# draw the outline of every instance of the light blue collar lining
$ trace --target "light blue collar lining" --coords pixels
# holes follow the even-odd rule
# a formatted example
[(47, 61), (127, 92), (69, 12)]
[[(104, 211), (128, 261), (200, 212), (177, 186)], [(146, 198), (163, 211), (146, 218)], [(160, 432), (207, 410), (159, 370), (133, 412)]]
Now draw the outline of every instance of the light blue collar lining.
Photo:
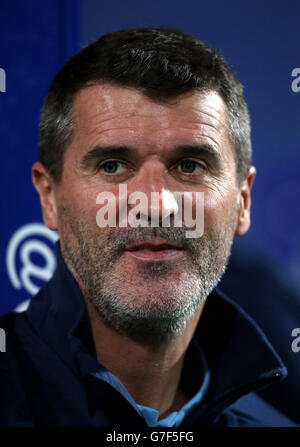
[(178, 411), (173, 412), (163, 419), (158, 421), (159, 414), (158, 410), (156, 410), (150, 407), (139, 405), (137, 405), (141, 412), (149, 427), (176, 427), (180, 425), (183, 420), (192, 410), (196, 406), (200, 403), (208, 389), (210, 381), (210, 373), (204, 353), (200, 346), (198, 344), (197, 349), (200, 354), (200, 359), (202, 366), (203, 375), (202, 382), (201, 386), (196, 394)]

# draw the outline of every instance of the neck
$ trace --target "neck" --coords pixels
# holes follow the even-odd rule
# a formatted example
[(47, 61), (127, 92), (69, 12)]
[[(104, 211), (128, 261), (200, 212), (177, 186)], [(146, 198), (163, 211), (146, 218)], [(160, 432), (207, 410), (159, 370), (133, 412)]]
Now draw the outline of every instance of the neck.
[(166, 340), (156, 344), (150, 343), (145, 343), (141, 340), (137, 341), (131, 337), (118, 333), (104, 324), (90, 300), (85, 298), (90, 319), (92, 332), (96, 349), (97, 359), (101, 364), (115, 375), (122, 382), (137, 404), (151, 407), (159, 411), (160, 417), (165, 417), (173, 411), (179, 410), (189, 399), (180, 388), (180, 380), (186, 351), (199, 320), (204, 304), (196, 312), (187, 323), (183, 331)]

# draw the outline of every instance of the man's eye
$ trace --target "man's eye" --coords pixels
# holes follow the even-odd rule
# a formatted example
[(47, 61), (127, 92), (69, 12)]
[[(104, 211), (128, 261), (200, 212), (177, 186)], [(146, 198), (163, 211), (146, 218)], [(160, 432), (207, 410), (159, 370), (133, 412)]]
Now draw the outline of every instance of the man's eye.
[(193, 160), (186, 159), (188, 160), (182, 160), (178, 166), (181, 166), (181, 169), (183, 173), (191, 173), (200, 172), (204, 170), (205, 168), (203, 165)]
[(120, 161), (110, 160), (112, 161), (107, 161), (101, 164), (100, 169), (104, 171), (105, 173), (110, 174), (118, 174), (122, 173), (125, 168), (124, 165), (124, 163)]

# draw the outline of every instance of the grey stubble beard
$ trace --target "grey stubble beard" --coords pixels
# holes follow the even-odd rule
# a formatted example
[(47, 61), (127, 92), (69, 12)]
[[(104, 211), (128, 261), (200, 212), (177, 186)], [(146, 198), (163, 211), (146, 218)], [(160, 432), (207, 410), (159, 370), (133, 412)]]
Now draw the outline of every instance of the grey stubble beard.
[[(63, 240), (63, 254), (66, 263), (71, 271), (79, 280), (84, 297), (90, 301), (104, 324), (120, 334), (124, 334), (137, 340), (154, 340), (159, 343), (181, 333), (186, 326), (188, 320), (192, 317), (219, 282), (227, 267), (233, 239), (235, 217), (233, 216), (221, 230), (210, 234), (206, 233), (199, 239), (186, 239), (185, 234), (186, 228), (174, 227), (165, 228), (161, 227), (115, 228), (109, 231), (107, 238), (100, 234), (97, 226), (90, 228), (84, 220), (73, 219), (72, 214), (68, 208), (64, 207), (62, 211), (65, 231), (60, 235)], [(162, 297), (158, 300), (154, 289), (143, 299), (142, 305), (138, 305), (130, 294), (126, 293), (130, 289), (131, 277), (120, 278), (117, 271), (113, 271), (115, 264), (124, 252), (126, 245), (158, 237), (170, 242), (180, 243), (185, 249), (187, 262), (191, 268), (189, 273), (185, 273), (183, 279), (172, 295)], [(147, 262), (138, 269), (141, 280), (161, 282), (167, 281), (167, 276), (175, 266), (169, 263)], [(132, 293), (138, 293), (135, 288)]]

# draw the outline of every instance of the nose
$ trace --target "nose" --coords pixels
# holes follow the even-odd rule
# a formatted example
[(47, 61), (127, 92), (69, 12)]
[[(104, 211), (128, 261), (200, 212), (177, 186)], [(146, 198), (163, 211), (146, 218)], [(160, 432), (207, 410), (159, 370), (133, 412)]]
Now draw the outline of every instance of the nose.
[(170, 226), (171, 220), (178, 211), (178, 205), (175, 194), (172, 190), (170, 178), (165, 166), (159, 159), (153, 159), (144, 163), (139, 172), (132, 181), (127, 184), (128, 200), (128, 223), (138, 223), (142, 226), (156, 226), (165, 225)]

